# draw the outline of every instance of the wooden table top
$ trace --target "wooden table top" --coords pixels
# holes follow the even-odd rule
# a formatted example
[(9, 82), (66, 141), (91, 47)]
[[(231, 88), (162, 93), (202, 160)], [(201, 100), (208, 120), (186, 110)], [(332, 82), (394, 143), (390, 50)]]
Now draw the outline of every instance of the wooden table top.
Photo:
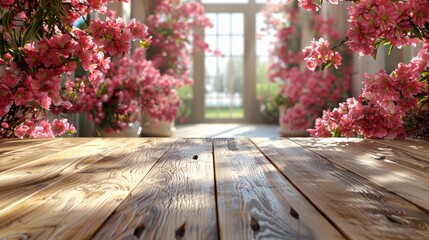
[(0, 140), (0, 239), (264, 239), (429, 239), (429, 142), (413, 140), (387, 140), (288, 138), (236, 138), (192, 139), (157, 138), (59, 138), (48, 140)]

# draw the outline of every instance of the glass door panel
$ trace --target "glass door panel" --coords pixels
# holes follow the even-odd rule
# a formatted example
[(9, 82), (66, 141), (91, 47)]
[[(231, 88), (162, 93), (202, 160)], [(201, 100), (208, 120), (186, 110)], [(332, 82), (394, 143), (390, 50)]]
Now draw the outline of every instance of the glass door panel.
[(243, 73), (244, 45), (244, 14), (240, 13), (207, 13), (207, 15), (214, 25), (214, 28), (205, 30), (205, 40), (209, 43), (212, 48), (219, 49), (222, 53), (224, 57), (216, 57), (211, 54), (206, 54), (204, 58), (205, 71), (204, 78), (204, 85), (205, 89), (204, 100), (204, 119), (240, 119), (244, 118), (243, 98)]

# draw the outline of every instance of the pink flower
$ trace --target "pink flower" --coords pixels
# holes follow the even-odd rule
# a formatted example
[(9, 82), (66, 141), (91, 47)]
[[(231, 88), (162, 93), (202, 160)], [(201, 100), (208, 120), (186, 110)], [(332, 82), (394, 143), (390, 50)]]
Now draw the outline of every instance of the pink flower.
[(411, 13), (412, 18), (412, 22), (418, 26), (418, 27), (423, 28), (426, 22), (429, 22), (429, 4), (427, 1), (421, 0), (411, 0), (410, 2), (409, 0), (411, 7), (412, 5), (412, 15)]
[(62, 120), (55, 119), (52, 123), (52, 128), (51, 126), (52, 132), (56, 135), (61, 135), (63, 134), (69, 129), (70, 125), (67, 120), (68, 119), (60, 119)]
[(51, 98), (47, 96), (44, 96), (43, 98), (42, 96), (41, 107), (45, 109), (49, 109), (49, 108), (51, 104)]
[(331, 52), (331, 53), (329, 57), (330, 61), (332, 61), (332, 65), (336, 68), (338, 69), (338, 66), (341, 65), (342, 61), (342, 56), (337, 52)]
[(342, 58), (340, 54), (329, 49), (329, 42), (322, 38), (317, 41), (312, 41), (310, 46), (306, 47), (303, 51), (304, 56), (304, 60), (306, 60), (306, 65), (309, 70), (314, 71), (317, 66), (321, 66), (323, 64), (328, 64), (332, 63), (336, 68), (341, 64)]
[(105, 58), (103, 53), (102, 52), (98, 52), (95, 57), (97, 61), (96, 66), (101, 70), (99, 71), (106, 72), (110, 67), (110, 58)]
[(147, 26), (144, 25), (138, 22), (134, 19), (132, 19), (131, 21), (130, 19), (129, 28), (131, 33), (134, 39), (137, 38), (146, 38), (148, 35), (148, 30)]
[(183, 86), (188, 80), (188, 68), (191, 57), (199, 51), (205, 51), (210, 52), (215, 51), (215, 54), (219, 56), (219, 51), (210, 49), (208, 45), (199, 33), (201, 29), (212, 27), (212, 23), (204, 14), (204, 9), (201, 4), (194, 2), (186, 2), (163, 0), (157, 0), (153, 6), (154, 8), (153, 14), (148, 17), (148, 29), (149, 33), (152, 37), (151, 47), (147, 50), (147, 56), (153, 63), (155, 68), (160, 69), (162, 74), (169, 74), (175, 79), (177, 87)]
[(19, 138), (24, 138), (27, 134), (28, 129), (29, 131), (29, 127), (25, 125), (21, 124), (22, 125), (17, 126), (14, 131), (15, 136)]
[[(89, 24), (88, 29), (82, 30), (74, 26), (75, 21), (82, 16), (88, 16), (95, 11), (102, 13), (106, 10), (105, 5), (111, 0), (98, 0), (84, 1), (72, 0), (63, 2), (63, 6), (52, 5), (53, 9), (42, 16), (35, 11), (38, 4), (24, 4), (20, 1), (2, 1), (3, 15), (8, 16), (11, 21), (9, 28), (3, 28), (4, 44), (9, 50), (1, 56), (0, 64), (4, 70), (0, 73), (0, 133), (0, 137), (51, 137), (55, 135), (50, 129), (50, 123), (46, 119), (45, 111), (50, 110), (55, 113), (71, 111), (77, 111), (79, 107), (73, 108), (76, 92), (84, 93), (86, 84), (82, 82), (78, 84), (66, 84), (65, 89), (62, 88), (62, 77), (75, 70), (80, 62), (83, 69), (89, 71), (87, 80), (93, 81), (98, 88), (103, 71), (107, 72), (110, 65), (110, 57), (129, 53), (130, 47), (130, 41), (137, 40), (150, 42), (146, 26), (132, 19), (129, 25), (122, 19), (92, 20)], [(34, 37), (32, 32), (34, 22), (42, 23)], [(31, 131), (24, 135), (24, 125), (31, 126), (27, 120), (31, 120), (32, 124)], [(61, 8), (61, 16), (50, 16), (56, 12), (57, 8)], [(27, 123), (17, 128), (4, 126), (15, 126), (23, 122)], [(82, 97), (83, 101), (90, 100), (86, 94)], [(47, 22), (40, 18), (52, 20)], [(22, 34), (17, 37), (10, 37), (16, 35)], [(16, 128), (17, 134), (13, 133)], [(54, 98), (54, 104), (51, 103)]]
[(32, 101), (32, 97), (31, 93), (27, 91), (23, 88), (22, 87), (17, 89), (14, 96), (14, 100), (15, 104), (19, 106), (28, 104), (27, 103), (27, 102)]
[(315, 4), (313, 0), (298, 0), (299, 2), (299, 6), (307, 10), (308, 11), (317, 11), (321, 8), (319, 6)]

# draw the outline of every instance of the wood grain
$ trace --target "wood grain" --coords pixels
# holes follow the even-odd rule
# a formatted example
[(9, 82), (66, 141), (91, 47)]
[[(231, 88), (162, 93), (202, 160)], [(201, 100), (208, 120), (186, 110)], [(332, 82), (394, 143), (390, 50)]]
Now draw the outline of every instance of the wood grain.
[(92, 162), (94, 158), (99, 159), (105, 154), (106, 150), (110, 149), (115, 146), (120, 146), (125, 139), (122, 138), (106, 140), (100, 139), (95, 139), (83, 145), (78, 145), (83, 142), (78, 138), (69, 141), (77, 141), (76, 147), (67, 148), (67, 144), (63, 147), (60, 145), (56, 146), (58, 153), (41, 158), (33, 159), (33, 161), (23, 163), (17, 167), (9, 169), (0, 173), (0, 191), (28, 185), (32, 185), (43, 182), (56, 177), (71, 165), (78, 165), (79, 163), (87, 161)]
[[(429, 234), (429, 214), (414, 205), (337, 164), (338, 160), (331, 162), (335, 154), (327, 156), (328, 160), (314, 153), (287, 139), (262, 139), (251, 139), (258, 147), (297, 188), (328, 218), (349, 238), (354, 239), (426, 239)], [(340, 151), (324, 147), (317, 153)], [(354, 155), (347, 154), (342, 159), (352, 159)], [(301, 144), (306, 145), (306, 139), (298, 139)], [(311, 148), (315, 148), (314, 144)]]
[[(34, 160), (30, 162), (9, 170), (0, 173), (0, 207), (0, 213), (24, 201), (33, 195), (52, 184), (62, 181), (66, 177), (71, 175), (91, 164), (101, 159), (114, 151), (116, 147), (124, 146), (132, 142), (131, 140), (122, 138), (116, 138), (112, 139), (90, 139), (91, 141), (82, 146), (69, 148), (63, 148), (57, 147), (57, 149), (63, 149), (63, 151), (45, 158)], [(74, 138), (67, 141), (76, 142), (76, 145), (82, 143), (80, 139)]]
[(227, 239), (369, 239), (428, 239), (429, 233), (429, 175), (428, 170), (429, 142), (412, 140), (317, 139), (305, 138), (277, 139), (258, 138), (216, 139), (110, 138), (58, 138), (48, 139), (0, 140), (0, 239)]
[[(22, 238), (41, 239), (87, 239), (95, 232), (120, 203), (132, 190), (150, 169), (164, 152), (172, 144), (166, 139), (129, 139), (129, 144), (123, 145), (119, 144), (111, 145), (106, 149), (104, 155), (99, 160), (88, 165), (82, 169), (77, 166), (79, 170), (48, 186), (22, 202), (0, 213), (0, 239), (4, 238), (8, 239), (14, 236)], [(89, 153), (88, 159), (102, 153), (93, 150), (94, 146), (89, 143), (79, 147), (75, 154)], [(62, 154), (62, 163), (76, 161), (73, 155)], [(108, 140), (100, 139), (98, 145), (99, 150), (110, 141), (120, 141), (112, 139)], [(51, 166), (61, 167), (50, 161)], [(85, 160), (80, 163), (85, 163)]]
[(38, 145), (42, 145), (46, 143), (58, 141), (60, 141), (64, 138), (54, 138), (56, 139), (48, 138), (41, 138), (37, 139), (0, 139), (0, 156), (4, 156), (3, 155), (16, 150), (19, 150)]
[[(370, 150), (364, 143), (372, 140), (361, 140), (359, 145), (357, 145), (353, 148), (348, 146), (347, 141), (355, 141), (357, 140), (337, 139), (324, 139), (298, 138), (292, 140), (327, 158), (333, 162), (367, 179), (376, 184), (389, 190), (415, 204), (420, 207), (429, 211), (429, 175), (425, 172), (415, 170), (393, 161), (386, 161), (382, 158), (369, 154)], [(397, 152), (391, 152), (390, 159), (397, 159), (405, 157), (404, 155), (399, 156)], [(407, 161), (405, 158), (401, 161)], [(410, 160), (415, 160), (415, 158)]]
[[(50, 141), (36, 141), (32, 145), (30, 141), (22, 140), (16, 140), (12, 141), (15, 145), (9, 147), (5, 147), (1, 146), (0, 151), (6, 151), (8, 152), (2, 154), (0, 160), (0, 172), (28, 163), (32, 161), (41, 159), (62, 151), (67, 148), (71, 148), (76, 146), (80, 144), (86, 143), (95, 139), (83, 138), (57, 138)], [(23, 146), (20, 141), (24, 141), (29, 143)], [(7, 151), (8, 149), (14, 149), (13, 151)]]
[(126, 199), (118, 208), (109, 220), (103, 226), (93, 239), (217, 239), (217, 230), (213, 167), (212, 144), (211, 139), (182, 139), (177, 141), (163, 156), (131, 194), (130, 198)]
[(396, 154), (400, 155), (400, 160), (404, 159), (405, 161), (397, 161), (407, 166), (410, 166), (423, 171), (429, 173), (429, 142), (420, 140), (419, 141), (415, 140), (373, 140), (373, 142), (379, 144), (383, 145), (382, 149), (386, 149), (386, 150), (395, 152), (394, 157)]
[(260, 239), (264, 238), (273, 239), (343, 239), (342, 235), (288, 182), (248, 139), (214, 139), (215, 168), (216, 174), (218, 210), (220, 235), (221, 239)]
[(336, 138), (328, 140), (334, 142), (335, 142), (344, 149), (353, 149), (360, 152), (364, 152), (371, 156), (375, 159), (379, 161), (395, 162), (396, 164), (405, 166), (429, 174), (429, 143), (425, 146), (422, 141), (400, 140), (383, 140), (361, 139), (356, 139)]

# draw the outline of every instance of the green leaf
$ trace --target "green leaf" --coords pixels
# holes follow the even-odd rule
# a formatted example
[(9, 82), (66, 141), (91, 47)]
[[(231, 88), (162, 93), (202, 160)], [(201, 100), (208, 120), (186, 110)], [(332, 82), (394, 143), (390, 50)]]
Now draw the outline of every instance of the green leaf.
[(422, 104), (428, 102), (429, 100), (429, 96), (425, 96), (423, 97), (419, 100), (418, 104)]
[(390, 48), (389, 46), (388, 56), (390, 56), (394, 46), (391, 44), (389, 44)]
[(23, 41), (21, 44), (21, 46), (23, 46), (31, 40), (38, 32), (41, 28), (43, 23), (41, 22), (43, 21), (33, 21), (29, 26), (27, 30), (24, 33)]
[(424, 81), (428, 79), (429, 79), (429, 72), (428, 71), (424, 71), (424, 73), (423, 71), (419, 80), (420, 81)]
[(332, 65), (332, 61), (330, 60), (326, 61), (328, 62), (322, 64), (321, 69), (322, 71), (327, 68), (331, 66)]
[(423, 40), (422, 34), (421, 33), (418, 27), (417, 26), (413, 26), (412, 31), (416, 36), (418, 38), (421, 40)]
[(379, 42), (376, 42), (374, 46), (373, 54), (373, 58), (376, 59), (377, 57), (378, 48), (380, 44)]
[(341, 131), (340, 127), (338, 127), (331, 133), (332, 135), (332, 137), (341, 137)]
[(3, 15), (2, 19), (2, 23), (5, 29), (8, 30), (10, 29), (10, 23), (9, 14), (11, 13), (7, 12)]

